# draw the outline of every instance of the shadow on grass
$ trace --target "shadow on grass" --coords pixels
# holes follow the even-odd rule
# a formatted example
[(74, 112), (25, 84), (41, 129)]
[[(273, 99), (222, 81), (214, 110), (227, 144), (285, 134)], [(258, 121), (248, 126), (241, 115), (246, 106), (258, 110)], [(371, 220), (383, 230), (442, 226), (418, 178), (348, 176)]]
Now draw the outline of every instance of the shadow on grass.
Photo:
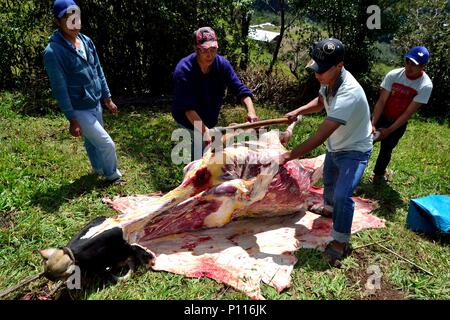
[(333, 267), (327, 262), (325, 260), (323, 256), (323, 252), (316, 249), (310, 249), (302, 248), (295, 252), (295, 256), (297, 257), (298, 261), (294, 267), (294, 269), (303, 269), (306, 271), (325, 271)]
[[(63, 301), (72, 300), (88, 300), (90, 295), (113, 286), (120, 285), (120, 281), (115, 280), (113, 277), (113, 273), (108, 273), (110, 274), (96, 275), (97, 276), (91, 275), (82, 275), (80, 283), (82, 288), (78, 289), (70, 289), (65, 285), (54, 297), (55, 300)], [(128, 269), (124, 269), (122, 270), (116, 270), (115, 276), (124, 276)], [(144, 269), (143, 267), (135, 272), (146, 272), (139, 270)], [(132, 275), (137, 277), (137, 274)]]
[(108, 125), (110, 133), (117, 145), (120, 146), (121, 153), (125, 153), (126, 156), (134, 158), (139, 163), (145, 165), (144, 171), (150, 173), (151, 182), (155, 191), (167, 192), (178, 186), (182, 180), (182, 174), (183, 164), (177, 165), (172, 162), (171, 155), (172, 148), (177, 144), (171, 140), (172, 132), (177, 128), (175, 123), (169, 113), (161, 113), (161, 111), (145, 110), (136, 110), (130, 107), (121, 112), (120, 117), (108, 117), (105, 121)]
[(374, 183), (367, 181), (362, 181), (356, 190), (355, 194), (364, 198), (377, 201), (379, 207), (376, 211), (377, 216), (383, 217), (388, 220), (393, 220), (395, 217), (396, 209), (403, 207), (406, 205), (402, 200), (399, 192), (392, 188), (389, 184), (385, 183)]
[(416, 232), (421, 238), (429, 242), (438, 244), (439, 246), (446, 247), (450, 247), (450, 235), (448, 232), (447, 234), (441, 233), (428, 234), (417, 232)]
[(31, 203), (40, 207), (45, 211), (49, 213), (56, 211), (63, 204), (84, 194), (85, 193), (95, 189), (99, 189), (106, 186), (105, 181), (100, 180), (96, 175), (92, 174), (83, 176), (71, 183), (68, 183), (55, 188), (50, 188), (44, 191), (39, 191), (34, 193), (31, 198)]

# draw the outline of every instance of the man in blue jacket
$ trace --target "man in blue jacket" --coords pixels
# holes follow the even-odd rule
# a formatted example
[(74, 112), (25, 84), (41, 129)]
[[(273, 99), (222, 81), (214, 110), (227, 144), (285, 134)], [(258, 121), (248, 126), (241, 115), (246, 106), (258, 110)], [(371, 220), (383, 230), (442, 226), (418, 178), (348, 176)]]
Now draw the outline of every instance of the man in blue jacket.
[[(230, 63), (225, 57), (217, 54), (218, 46), (217, 38), (213, 29), (209, 27), (203, 27), (194, 32), (194, 46), (195, 52), (180, 60), (174, 71), (174, 79), (175, 95), (172, 110), (172, 115), (178, 124), (190, 130), (193, 136), (194, 128), (200, 132), (206, 145), (212, 141), (207, 131), (217, 125), (219, 115), (227, 86), (247, 109), (247, 121), (253, 122), (258, 120), (252, 101), (252, 92), (240, 81)], [(193, 152), (192, 159), (200, 157), (202, 152)]]
[(55, 0), (53, 7), (53, 11), (58, 28), (50, 38), (44, 53), (44, 63), (51, 85), (53, 94), (61, 110), (70, 123), (69, 131), (72, 136), (76, 137), (83, 136), (86, 150), (94, 172), (99, 175), (105, 176), (107, 181), (116, 184), (123, 183), (121, 172), (117, 169), (117, 160), (115, 144), (103, 127), (102, 109), (101, 102), (102, 100), (111, 113), (117, 114), (118, 110), (112, 99), (97, 53), (95, 46), (91, 39), (80, 33), (81, 24), (79, 15), (80, 9), (73, 0)]

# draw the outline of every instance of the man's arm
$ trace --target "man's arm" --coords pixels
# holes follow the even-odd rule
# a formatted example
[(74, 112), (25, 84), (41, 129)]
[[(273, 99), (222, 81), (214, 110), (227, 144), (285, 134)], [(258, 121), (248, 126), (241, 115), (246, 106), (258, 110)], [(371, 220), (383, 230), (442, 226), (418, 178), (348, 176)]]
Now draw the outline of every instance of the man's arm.
[(185, 114), (187, 118), (193, 126), (195, 130), (197, 130), (201, 133), (204, 138), (207, 144), (212, 141), (208, 133), (209, 129), (204, 123), (196, 111), (192, 110), (189, 110), (185, 112)]
[(387, 89), (382, 88), (380, 92), (379, 98), (376, 104), (375, 103), (372, 119), (372, 124), (373, 132), (376, 130), (375, 126), (382, 114), (385, 106), (390, 94), (390, 91), (385, 90)]
[(94, 59), (96, 60), (97, 64), (97, 71), (99, 78), (101, 86), (102, 93), (102, 97), (101, 97), (105, 103), (106, 99), (111, 97), (111, 95), (107, 82), (106, 77), (105, 77), (97, 51), (96, 47), (92, 40), (90, 38), (89, 41), (89, 45), (93, 47), (94, 53)]
[(112, 101), (111, 95), (107, 82), (106, 78), (104, 74), (98, 54), (95, 46), (93, 42), (90, 39), (90, 46), (91, 44), (94, 50), (94, 58), (97, 62), (97, 74), (98, 74), (101, 86), (102, 93), (102, 97), (103, 102), (112, 114), (117, 114), (118, 112), (118, 108), (116, 104)]
[(407, 108), (402, 114), (390, 127), (386, 128), (380, 128), (380, 138), (378, 139), (382, 140), (388, 136), (397, 129), (406, 123), (412, 116), (420, 107), (423, 104), (413, 101), (409, 104), (408, 108)]
[(326, 119), (321, 124), (316, 132), (304, 142), (296, 147), (291, 151), (284, 153), (280, 158), (280, 165), (282, 165), (288, 161), (299, 158), (316, 148), (324, 142), (341, 124), (332, 120)]
[(300, 107), (284, 115), (292, 121), (295, 121), (299, 115), (312, 114), (310, 113), (320, 112), (324, 107), (323, 98), (319, 96), (318, 96), (307, 104)]
[(241, 103), (247, 108), (247, 121), (252, 122), (258, 121), (259, 119), (256, 114), (252, 100), (253, 99), (249, 96), (246, 96), (241, 99)]
[(432, 89), (432, 83), (424, 87), (419, 91), (418, 95), (414, 97), (414, 100), (410, 103), (405, 111), (395, 121), (389, 128), (382, 128), (380, 131), (380, 140), (384, 139), (397, 129), (407, 123), (407, 122), (412, 116), (420, 107), (422, 105), (427, 103), (430, 97)]
[(44, 64), (51, 86), (53, 95), (58, 103), (59, 107), (66, 117), (70, 124), (69, 131), (72, 136), (77, 137), (81, 135), (81, 128), (76, 118), (71, 102), (68, 91), (66, 79), (61, 67), (53, 51), (50, 49), (44, 52)]
[(52, 49), (45, 50), (44, 55), (44, 64), (50, 83), (52, 89), (52, 93), (54, 97), (57, 101), (59, 107), (64, 114), (68, 120), (75, 119), (75, 117), (68, 91), (67, 82), (61, 66), (55, 54)]
[(247, 109), (247, 116), (246, 120), (250, 122), (258, 121), (259, 119), (256, 114), (253, 104), (252, 99), (253, 94), (251, 90), (246, 86), (242, 82), (238, 77), (236, 73), (231, 65), (228, 60), (227, 61), (224, 57), (223, 62), (223, 69), (225, 74), (225, 78), (226, 84), (236, 97), (240, 100), (241, 104), (245, 105)]

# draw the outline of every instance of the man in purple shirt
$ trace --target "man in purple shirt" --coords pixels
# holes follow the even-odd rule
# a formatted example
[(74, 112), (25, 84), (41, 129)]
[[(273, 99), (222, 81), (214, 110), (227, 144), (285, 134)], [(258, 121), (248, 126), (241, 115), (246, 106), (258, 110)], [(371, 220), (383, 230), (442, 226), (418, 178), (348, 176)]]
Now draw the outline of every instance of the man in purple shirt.
[(194, 32), (194, 46), (195, 52), (180, 60), (175, 69), (174, 76), (175, 97), (172, 107), (172, 115), (178, 124), (190, 130), (193, 135), (193, 130), (197, 130), (202, 134), (205, 146), (209, 144), (211, 140), (208, 130), (217, 125), (219, 115), (227, 86), (231, 91), (248, 110), (246, 121), (253, 122), (258, 120), (252, 101), (253, 94), (238, 78), (229, 61), (224, 57), (217, 54), (218, 46), (217, 38), (214, 30), (209, 27), (203, 27)]

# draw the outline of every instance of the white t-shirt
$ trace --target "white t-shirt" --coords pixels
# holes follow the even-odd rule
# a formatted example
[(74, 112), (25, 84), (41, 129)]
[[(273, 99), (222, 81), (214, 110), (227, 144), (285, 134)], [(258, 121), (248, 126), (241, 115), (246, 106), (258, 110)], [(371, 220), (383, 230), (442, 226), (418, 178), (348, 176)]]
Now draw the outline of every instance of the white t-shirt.
[(331, 93), (327, 92), (328, 86), (323, 84), (318, 92), (323, 98), (328, 119), (342, 124), (331, 134), (327, 141), (327, 150), (331, 152), (344, 151), (355, 151), (366, 152), (372, 149), (373, 142), (372, 137), (372, 128), (370, 120), (370, 112), (369, 107), (365, 93), (363, 89), (349, 71), (343, 69), (339, 79), (337, 80), (335, 92)]
[(81, 44), (80, 47), (81, 48), (76, 48), (71, 42), (66, 39), (65, 40), (68, 44), (70, 46), (75, 49), (77, 53), (81, 55), (86, 61), (87, 59), (86, 49), (84, 44), (82, 40), (78, 37), (78, 40), (79, 38)]
[(433, 85), (431, 80), (425, 72), (417, 79), (411, 79), (406, 76), (405, 72), (405, 68), (399, 68), (391, 71), (386, 75), (381, 85), (382, 88), (390, 92), (390, 94), (384, 108), (383, 113), (388, 119), (395, 120), (404, 112), (412, 101), (427, 105), (432, 91)]
[(86, 49), (84, 44), (83, 41), (80, 40), (81, 43), (80, 48), (76, 48), (76, 51), (82, 55), (85, 60), (87, 60), (87, 58)]

